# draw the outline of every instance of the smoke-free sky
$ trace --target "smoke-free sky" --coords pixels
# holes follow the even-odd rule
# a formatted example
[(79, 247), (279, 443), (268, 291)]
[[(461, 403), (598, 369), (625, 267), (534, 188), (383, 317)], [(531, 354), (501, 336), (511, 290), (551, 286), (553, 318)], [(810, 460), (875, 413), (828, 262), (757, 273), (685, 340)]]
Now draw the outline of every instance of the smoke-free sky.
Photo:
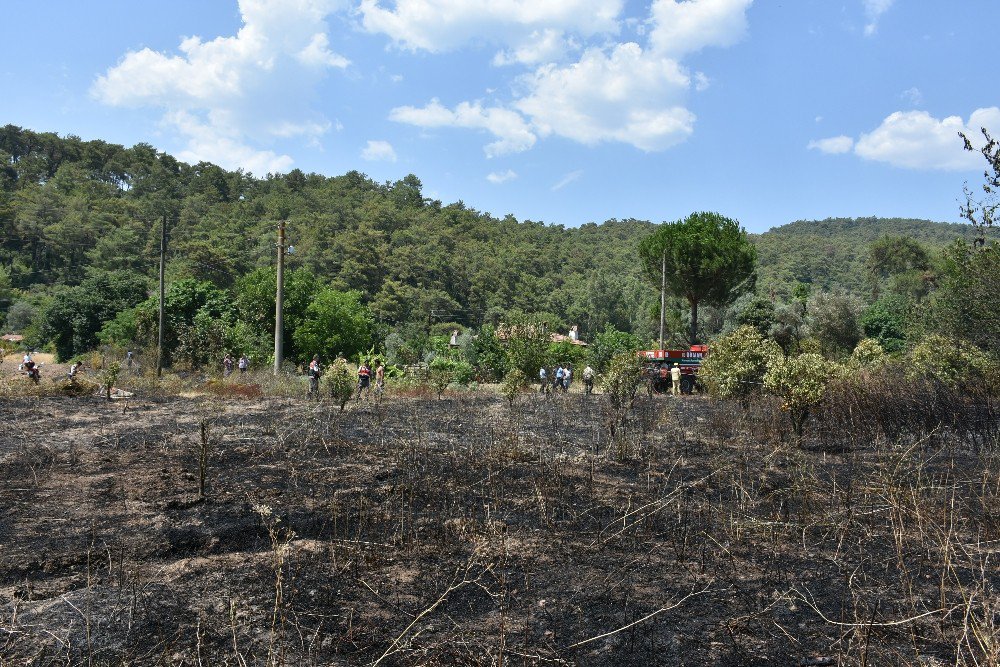
[(428, 197), (502, 215), (572, 226), (614, 218), (673, 220), (697, 210), (719, 211), (757, 232), (798, 219), (874, 215), (956, 220), (963, 184), (979, 187), (985, 162), (963, 149), (957, 132), (1000, 131), (1000, 79), (993, 55), (1000, 3), (995, 0), (348, 0), (178, 0), (163, 2), (50, 0), (5, 3), (0, 56), (0, 123), (127, 144), (146, 142), (192, 163), (203, 160), (261, 175), (298, 168), (333, 176), (357, 169), (382, 182), (417, 174)]

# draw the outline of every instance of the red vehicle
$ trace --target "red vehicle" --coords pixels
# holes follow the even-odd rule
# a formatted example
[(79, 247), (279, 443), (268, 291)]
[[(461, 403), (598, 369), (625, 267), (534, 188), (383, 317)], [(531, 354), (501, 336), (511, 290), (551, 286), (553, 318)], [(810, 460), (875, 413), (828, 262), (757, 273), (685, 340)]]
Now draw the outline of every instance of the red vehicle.
[(697, 373), (703, 359), (708, 353), (708, 347), (704, 345), (694, 345), (688, 350), (647, 350), (638, 352), (638, 356), (643, 362), (643, 378), (647, 380), (652, 390), (659, 393), (665, 393), (670, 391), (672, 386), (670, 371), (674, 364), (678, 364), (681, 371), (681, 392), (687, 394), (699, 387), (697, 379)]

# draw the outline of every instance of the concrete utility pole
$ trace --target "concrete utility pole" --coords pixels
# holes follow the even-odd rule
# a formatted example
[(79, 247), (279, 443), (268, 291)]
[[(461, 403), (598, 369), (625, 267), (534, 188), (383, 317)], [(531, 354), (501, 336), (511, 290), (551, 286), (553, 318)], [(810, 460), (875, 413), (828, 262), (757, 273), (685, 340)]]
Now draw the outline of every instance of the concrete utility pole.
[(156, 368), (157, 378), (162, 376), (165, 317), (165, 255), (167, 239), (167, 234), (166, 230), (167, 222), (167, 217), (165, 213), (162, 218), (161, 233), (159, 274), (158, 338), (157, 357), (157, 364)]
[(660, 318), (659, 341), (659, 348), (660, 350), (664, 349), (664, 332), (665, 310), (665, 284), (666, 266), (665, 249), (662, 257), (661, 280), (661, 299)]
[(285, 221), (279, 221), (277, 251), (276, 290), (275, 321), (274, 356), (274, 375), (279, 375), (283, 360), (283, 277), (285, 250)]

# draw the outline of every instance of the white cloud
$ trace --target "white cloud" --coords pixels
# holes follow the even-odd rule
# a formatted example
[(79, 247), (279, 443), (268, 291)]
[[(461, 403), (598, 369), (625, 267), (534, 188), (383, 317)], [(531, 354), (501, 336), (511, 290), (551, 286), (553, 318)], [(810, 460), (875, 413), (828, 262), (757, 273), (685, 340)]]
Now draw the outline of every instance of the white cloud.
[(394, 162), (398, 159), (393, 147), (389, 142), (380, 140), (369, 140), (366, 146), (361, 153), (361, 157), (368, 161), (383, 161)]
[(580, 170), (577, 170), (567, 174), (559, 181), (550, 188), (552, 192), (560, 190), (581, 177), (584, 171)]
[(517, 178), (517, 174), (513, 171), (509, 169), (503, 172), (494, 172), (487, 175), (486, 179), (490, 182), (496, 184), (500, 184)]
[(510, 50), (499, 51), (494, 57), (492, 62), (496, 66), (502, 66), (514, 64), (532, 65), (561, 59), (564, 54), (577, 46), (574, 40), (566, 37), (562, 31), (552, 28), (533, 32), (520, 45)]
[(244, 168), (255, 172), (285, 170), (291, 163), (291, 158), (253, 145), (260, 141), (298, 136), (312, 143), (329, 130), (330, 123), (307, 106), (311, 89), (328, 68), (345, 68), (348, 60), (330, 51), (326, 32), (316, 31), (328, 14), (344, 6), (343, 0), (240, 0), (243, 24), (236, 35), (204, 41), (197, 36), (183, 39), (176, 55), (145, 49), (130, 52), (93, 83), (91, 94), (106, 105), (131, 108), (150, 107), (164, 109), (163, 122), (187, 141), (182, 157), (190, 161), (212, 161), (228, 168)]
[(874, 34), (877, 30), (878, 22), (880, 18), (893, 4), (895, 0), (863, 0), (865, 12), (868, 21), (864, 29), (865, 35), (870, 36)]
[(541, 68), (521, 81), (531, 92), (515, 103), (516, 108), (528, 116), (542, 135), (554, 134), (590, 145), (605, 141), (621, 141), (646, 151), (661, 150), (684, 140), (692, 133), (695, 116), (683, 106), (683, 96), (690, 86), (690, 79), (676, 61), (651, 56), (635, 43), (619, 44), (609, 55), (598, 49), (588, 50), (578, 62), (566, 67), (551, 65)]
[(177, 153), (178, 159), (194, 164), (203, 161), (209, 161), (231, 168), (241, 168), (254, 174), (278, 173), (288, 171), (294, 162), (289, 155), (278, 155), (272, 151), (255, 149), (248, 146), (233, 125), (225, 121), (226, 114), (218, 111), (208, 122), (200, 116), (181, 110), (166, 113), (163, 120), (165, 124), (172, 126), (187, 141), (186, 148)]
[(886, 118), (877, 129), (860, 137), (855, 144), (855, 153), (864, 159), (883, 162), (899, 167), (913, 169), (966, 170), (979, 169), (982, 161), (978, 153), (965, 151), (958, 133), (963, 132), (974, 142), (981, 142), (980, 128), (985, 127), (992, 132), (1000, 132), (1000, 108), (991, 107), (975, 110), (966, 124), (960, 116), (952, 116), (939, 120), (924, 111), (895, 112)]
[(842, 135), (835, 137), (810, 141), (806, 148), (813, 149), (829, 154), (841, 154), (849, 152), (854, 146), (854, 140), (850, 137)]
[(912, 87), (900, 94), (900, 97), (908, 102), (915, 107), (923, 105), (923, 99), (921, 91), (917, 87)]
[[(634, 42), (608, 43), (607, 39), (618, 31), (622, 1), (565, 0), (398, 0), (393, 10), (382, 8), (377, 0), (362, 0), (361, 10), (367, 30), (386, 33), (404, 48), (440, 51), (455, 47), (474, 39), (506, 45), (494, 58), (494, 65), (520, 65), (534, 68), (514, 79), (514, 98), (484, 109), (479, 102), (462, 102), (451, 111), (435, 100), (422, 108), (406, 106), (393, 109), (390, 118), (422, 127), (457, 127), (487, 129), (499, 139), (485, 148), (489, 156), (530, 149), (537, 137), (558, 136), (588, 145), (604, 142), (622, 142), (648, 152), (662, 150), (681, 142), (692, 134), (696, 117), (685, 105), (692, 90), (705, 90), (711, 81), (704, 72), (689, 73), (680, 58), (710, 46), (728, 47), (743, 37), (747, 30), (746, 13), (753, 0), (653, 0), (647, 22), (634, 26), (645, 45)], [(579, 56), (566, 62), (564, 58), (575, 51)]]
[(726, 47), (736, 43), (744, 36), (747, 30), (746, 11), (754, 0), (702, 0), (696, 1), (654, 0), (651, 9), (651, 21), (654, 25), (650, 37), (651, 48), (659, 53), (678, 56), (698, 51), (709, 46)]
[(301, 51), (297, 55), (298, 60), (304, 64), (311, 66), (345, 68), (350, 64), (349, 60), (342, 56), (331, 52), (328, 47), (329, 43), (327, 35), (321, 32), (313, 35), (309, 44)]
[(617, 18), (622, 10), (624, 0), (397, 0), (391, 9), (382, 6), (380, 0), (362, 0), (358, 9), (365, 29), (370, 32), (387, 34), (397, 45), (407, 49), (444, 52), (475, 41), (518, 47), (525, 46), (530, 34), (548, 29), (566, 30), (587, 36), (604, 33), (617, 33), (618, 27)]
[(407, 106), (393, 109), (390, 114), (391, 120), (426, 128), (447, 127), (454, 127), (485, 130), (497, 137), (497, 141), (487, 145), (484, 149), (488, 157), (493, 157), (527, 150), (535, 144), (536, 137), (529, 126), (519, 114), (513, 111), (499, 107), (483, 108), (480, 103), (461, 102), (453, 111), (442, 105), (435, 99), (422, 108)]

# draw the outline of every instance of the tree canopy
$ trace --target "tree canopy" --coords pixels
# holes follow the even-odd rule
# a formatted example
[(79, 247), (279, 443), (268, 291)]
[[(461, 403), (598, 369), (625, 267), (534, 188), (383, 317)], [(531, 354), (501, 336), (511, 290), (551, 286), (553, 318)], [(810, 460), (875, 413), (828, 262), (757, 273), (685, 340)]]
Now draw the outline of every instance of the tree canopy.
[(748, 240), (746, 231), (735, 221), (716, 213), (692, 213), (683, 220), (662, 225), (640, 242), (639, 249), (643, 267), (648, 280), (659, 286), (664, 271), (667, 290), (676, 296), (686, 299), (691, 311), (690, 340), (692, 344), (698, 342), (698, 306), (704, 304), (719, 307), (729, 304), (740, 294), (752, 288), (755, 274), (756, 250)]

